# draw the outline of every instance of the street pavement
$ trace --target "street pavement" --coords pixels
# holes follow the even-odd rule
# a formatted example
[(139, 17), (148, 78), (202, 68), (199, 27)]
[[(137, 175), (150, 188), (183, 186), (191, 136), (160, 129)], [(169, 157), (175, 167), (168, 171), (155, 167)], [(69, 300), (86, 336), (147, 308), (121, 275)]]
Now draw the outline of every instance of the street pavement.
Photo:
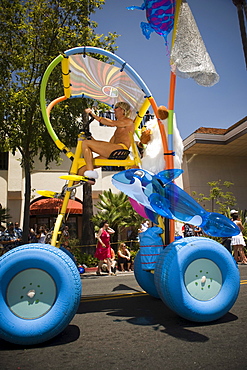
[(124, 370), (128, 369), (147, 370), (151, 369), (182, 370), (191, 369), (216, 370), (247, 370), (246, 354), (247, 334), (247, 312), (246, 308), (247, 296), (247, 266), (240, 265), (241, 285), (239, 297), (229, 313), (217, 321), (210, 323), (193, 323), (181, 318), (165, 306), (161, 300), (153, 298), (144, 292), (135, 280), (133, 272), (120, 273), (116, 276), (96, 276), (95, 272), (82, 275), (82, 282), (83, 290), (81, 302), (77, 313), (71, 323), (60, 335), (45, 343), (30, 347), (19, 346), (0, 340), (0, 370), (7, 370), (23, 369), (27, 370), (60, 369), (68, 370), (79, 369), (91, 369)]

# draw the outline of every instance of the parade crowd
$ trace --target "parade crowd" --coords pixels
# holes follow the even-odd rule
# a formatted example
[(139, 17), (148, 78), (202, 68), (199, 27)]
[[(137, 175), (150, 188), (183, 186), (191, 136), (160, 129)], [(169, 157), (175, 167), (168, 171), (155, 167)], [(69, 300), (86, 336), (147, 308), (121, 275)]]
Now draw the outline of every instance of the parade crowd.
[[(1, 224), (0, 231), (0, 255), (1, 255), (14, 248), (22, 244), (22, 236), (23, 232), (20, 227), (18, 222), (13, 223), (8, 221), (6, 229)], [(49, 235), (49, 230), (43, 225), (39, 226), (34, 224), (34, 228), (30, 228), (29, 232), (28, 241), (30, 243), (47, 243), (48, 241), (47, 239)]]

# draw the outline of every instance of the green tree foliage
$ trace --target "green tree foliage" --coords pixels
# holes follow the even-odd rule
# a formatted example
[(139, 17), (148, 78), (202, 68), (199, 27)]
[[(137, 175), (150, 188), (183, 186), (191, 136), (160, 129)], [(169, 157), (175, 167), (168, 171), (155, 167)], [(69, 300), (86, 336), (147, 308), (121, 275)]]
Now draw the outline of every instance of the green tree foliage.
[(8, 212), (9, 212), (9, 210), (5, 208), (4, 208), (0, 205), (0, 227), (2, 226), (1, 224), (3, 223), (7, 223), (8, 221), (11, 217)]
[[(201, 193), (198, 196), (196, 192), (192, 193), (193, 197), (200, 203), (204, 206), (204, 208), (211, 212), (217, 212), (228, 215), (229, 211), (229, 208), (233, 208), (236, 203), (236, 199), (232, 192), (231, 193), (228, 189), (235, 184), (228, 181), (221, 183), (221, 179), (216, 181), (208, 182), (210, 188), (208, 197)], [(210, 205), (209, 209), (205, 208)]]
[[(30, 0), (26, 1), (18, 0), (0, 0), (0, 42), (1, 46), (0, 53), (0, 117), (1, 121), (0, 130), (0, 150), (11, 150), (14, 154), (18, 148), (22, 157), (21, 163), (25, 173), (25, 194), (23, 239), (26, 243), (29, 229), (29, 213), (31, 186), (31, 174), (35, 156), (39, 155), (41, 160), (44, 156), (47, 167), (50, 161), (58, 159), (60, 153), (56, 149), (46, 130), (41, 116), (39, 100), (40, 83), (45, 70), (52, 60), (59, 54), (70, 48), (84, 45), (101, 47), (111, 51), (115, 50), (114, 43), (117, 36), (114, 32), (104, 36), (95, 34), (96, 23), (90, 20), (90, 14), (94, 12), (104, 4), (104, 0)], [(78, 129), (76, 119), (88, 102), (75, 99), (69, 105), (67, 101), (55, 108), (52, 122), (62, 141), (66, 137), (65, 142), (67, 146), (75, 145)], [(51, 76), (47, 90), (47, 103), (63, 94), (62, 87), (61, 72), (58, 67)]]
[(111, 189), (108, 191), (104, 191), (99, 197), (100, 201), (95, 206), (100, 210), (92, 219), (95, 226), (99, 226), (100, 222), (104, 220), (107, 220), (112, 228), (116, 231), (112, 238), (113, 242), (117, 242), (125, 228), (129, 227), (137, 234), (137, 230), (144, 219), (136, 212), (134, 210), (129, 201), (128, 196), (121, 192), (116, 194), (112, 193)]

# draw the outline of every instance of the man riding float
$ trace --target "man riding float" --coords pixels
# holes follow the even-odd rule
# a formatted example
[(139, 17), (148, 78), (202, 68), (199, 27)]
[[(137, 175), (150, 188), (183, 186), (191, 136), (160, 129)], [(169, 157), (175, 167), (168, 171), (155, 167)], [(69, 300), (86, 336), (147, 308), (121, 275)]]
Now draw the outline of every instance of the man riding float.
[(78, 170), (78, 174), (85, 176), (92, 179), (98, 179), (98, 174), (94, 169), (93, 160), (93, 156), (92, 151), (100, 155), (96, 158), (108, 158), (113, 151), (117, 150), (124, 149), (128, 150), (131, 144), (129, 132), (133, 134), (134, 130), (134, 125), (133, 120), (129, 118), (130, 112), (130, 107), (128, 103), (124, 102), (118, 102), (115, 106), (114, 111), (116, 120), (112, 120), (108, 118), (98, 116), (93, 113), (91, 108), (85, 109), (85, 112), (90, 115), (100, 123), (104, 125), (112, 127), (116, 127), (114, 134), (110, 140), (110, 142), (107, 142), (93, 139), (89, 140), (84, 140), (82, 143), (82, 153), (86, 164)]

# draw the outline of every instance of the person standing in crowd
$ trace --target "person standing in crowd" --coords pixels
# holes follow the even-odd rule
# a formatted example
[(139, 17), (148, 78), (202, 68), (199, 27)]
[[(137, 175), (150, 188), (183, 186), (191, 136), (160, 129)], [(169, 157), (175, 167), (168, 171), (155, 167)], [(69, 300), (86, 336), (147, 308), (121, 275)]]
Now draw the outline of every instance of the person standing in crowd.
[(39, 243), (40, 243), (44, 244), (45, 242), (45, 240), (47, 232), (44, 226), (40, 226), (40, 227), (37, 234), (36, 235), (38, 244)]
[(187, 223), (182, 227), (182, 231), (184, 235), (184, 237), (189, 237), (194, 236), (194, 231), (193, 226)]
[(199, 226), (195, 226), (194, 229), (194, 235), (197, 236), (202, 236), (203, 235), (202, 230)]
[[(230, 236), (228, 237), (223, 237), (222, 240), (221, 244), (229, 251), (232, 256), (232, 245), (231, 240), (232, 242), (232, 237)], [(230, 217), (231, 221), (233, 221), (232, 216), (234, 213), (238, 214), (238, 211), (234, 210), (231, 210), (230, 213)]]
[(64, 226), (64, 228), (62, 232), (62, 241), (65, 245), (65, 242), (68, 246), (69, 242), (70, 235), (69, 232), (69, 228), (66, 224), (66, 226)]
[(145, 232), (149, 227), (149, 221), (147, 220), (142, 223), (141, 224), (139, 230), (138, 228), (138, 233)]
[(101, 222), (99, 231), (96, 237), (98, 240), (95, 255), (93, 256), (99, 260), (98, 267), (97, 271), (96, 272), (97, 275), (101, 275), (101, 267), (105, 260), (107, 261), (108, 275), (113, 275), (114, 274), (111, 269), (111, 253), (110, 238), (111, 234), (114, 234), (115, 232), (111, 227), (110, 229), (109, 224), (107, 220)]
[(18, 236), (15, 230), (14, 231), (14, 226), (13, 222), (8, 222), (7, 227), (7, 228), (2, 234), (0, 242), (3, 245), (4, 251), (5, 252), (14, 248), (18, 246), (21, 240)]
[(22, 235), (23, 231), (22, 230), (19, 226), (19, 223), (17, 222), (15, 222), (14, 230), (17, 234), (19, 239), (21, 240), (22, 239)]
[(238, 226), (240, 231), (238, 235), (234, 236), (232, 236), (231, 244), (233, 248), (234, 256), (235, 261), (238, 262), (238, 256), (240, 256), (241, 262), (242, 264), (247, 265), (247, 259), (244, 252), (244, 246), (246, 246), (246, 244), (243, 237), (242, 231), (244, 228), (240, 219), (239, 218), (238, 213), (232, 213), (232, 211), (231, 210), (232, 221)]
[(111, 248), (111, 256), (110, 260), (111, 264), (111, 269), (114, 274), (116, 274), (116, 269), (117, 265), (116, 267), (117, 264), (115, 252), (113, 248)]
[(131, 256), (129, 251), (125, 243), (121, 243), (119, 246), (117, 254), (118, 254), (118, 261), (120, 266), (121, 272), (124, 272), (126, 267), (127, 269), (127, 271), (131, 271)]
[(29, 235), (29, 243), (37, 243), (37, 239), (36, 234), (33, 228), (30, 228)]
[[(115, 276), (116, 273), (117, 263), (114, 249), (112, 247), (111, 250), (111, 259), (110, 257), (111, 265), (111, 269)], [(101, 271), (107, 272), (105, 271), (109, 272), (108, 270), (107, 261), (108, 260), (104, 260), (104, 262), (101, 268), (103, 270)]]

